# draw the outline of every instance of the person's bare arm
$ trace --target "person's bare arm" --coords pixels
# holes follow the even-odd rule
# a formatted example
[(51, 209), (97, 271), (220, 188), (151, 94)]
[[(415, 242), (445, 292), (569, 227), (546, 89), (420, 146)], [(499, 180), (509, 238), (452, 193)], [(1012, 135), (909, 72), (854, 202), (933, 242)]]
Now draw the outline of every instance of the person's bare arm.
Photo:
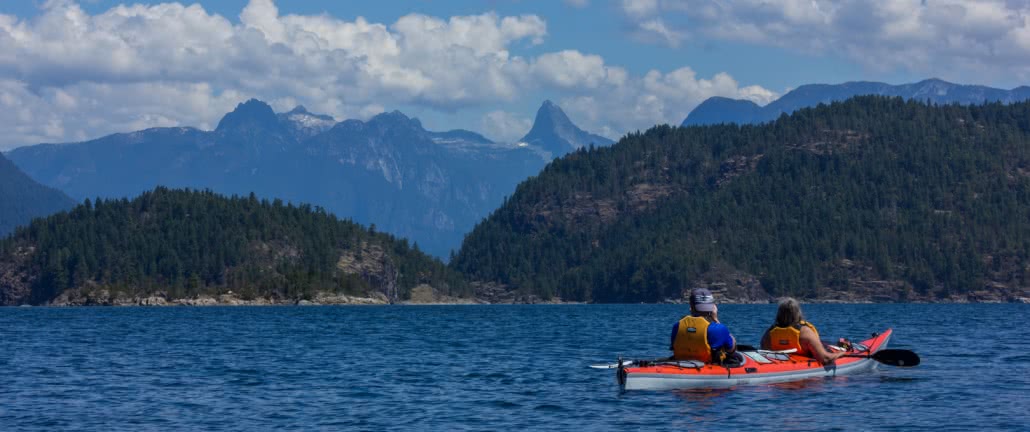
[(828, 352), (824, 347), (815, 332), (803, 325), (800, 332), (800, 342), (808, 346), (819, 362), (824, 365), (832, 362), (846, 353), (842, 352)]
[(760, 342), (760, 348), (768, 350), (768, 349), (772, 349), (771, 344), (769, 337), (769, 331), (767, 330), (763, 335)]

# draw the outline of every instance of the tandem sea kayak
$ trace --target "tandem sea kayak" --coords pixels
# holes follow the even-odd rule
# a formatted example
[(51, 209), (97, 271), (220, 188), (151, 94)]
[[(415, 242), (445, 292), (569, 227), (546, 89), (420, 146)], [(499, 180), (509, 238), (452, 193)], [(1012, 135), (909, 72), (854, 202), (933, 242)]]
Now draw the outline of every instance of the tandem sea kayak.
[[(617, 380), (624, 390), (658, 390), (704, 388), (721, 388), (744, 385), (787, 382), (813, 378), (849, 375), (873, 370), (879, 365), (876, 354), (885, 349), (893, 331), (889, 329), (864, 341), (852, 344), (847, 350), (849, 355), (838, 359), (832, 364), (824, 366), (814, 359), (786, 352), (756, 350), (740, 351), (735, 365), (711, 365), (693, 361), (645, 360), (621, 361), (612, 367), (617, 369)], [(919, 363), (917, 357), (912, 360), (916, 364), (894, 364), (900, 366), (914, 366)]]

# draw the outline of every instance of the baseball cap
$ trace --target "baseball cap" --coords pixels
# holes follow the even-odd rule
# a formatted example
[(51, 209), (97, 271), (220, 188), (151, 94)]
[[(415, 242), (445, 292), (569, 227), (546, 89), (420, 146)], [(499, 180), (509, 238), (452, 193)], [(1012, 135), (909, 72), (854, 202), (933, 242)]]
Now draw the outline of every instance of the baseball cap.
[(714, 298), (712, 294), (708, 289), (702, 288), (696, 288), (691, 291), (690, 298), (690, 305), (696, 310), (702, 312), (711, 312), (715, 310)]

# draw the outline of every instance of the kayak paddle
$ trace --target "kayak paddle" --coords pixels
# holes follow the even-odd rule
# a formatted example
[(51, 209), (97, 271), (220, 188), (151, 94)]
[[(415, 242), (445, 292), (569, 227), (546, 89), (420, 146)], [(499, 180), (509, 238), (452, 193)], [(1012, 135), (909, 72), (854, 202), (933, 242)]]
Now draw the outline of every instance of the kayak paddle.
[[(666, 365), (695, 368), (704, 366), (705, 364), (699, 361), (691, 360), (677, 360), (669, 358), (661, 358), (663, 359), (645, 360), (623, 360), (621, 363), (622, 367), (640, 367)], [(613, 363), (588, 365), (590, 368), (599, 369), (615, 369), (620, 367), (620, 363), (617, 362)]]
[[(629, 367), (638, 363), (645, 363), (653, 365), (664, 364), (675, 364), (688, 363), (692, 364), (697, 361), (691, 360), (682, 360), (678, 361), (672, 358), (663, 358), (665, 359), (645, 360), (622, 360), (620, 364), (624, 367)], [(776, 351), (755, 349), (750, 346), (742, 345), (736, 351), (753, 351), (763, 355), (778, 354), (782, 355), (795, 353), (797, 349), (780, 350)], [(614, 369), (619, 367), (620, 362), (589, 365), (590, 368), (599, 369)], [(743, 350), (741, 348), (749, 348)]]
[(918, 355), (912, 351), (901, 349), (884, 349), (871, 355), (865, 354), (848, 354), (842, 357), (869, 358), (888, 365), (900, 367), (913, 367), (920, 364), (920, 359)]
[(736, 345), (736, 351), (741, 352), (757, 352), (761, 354), (791, 354), (797, 352), (797, 349), (778, 350), (774, 350), (758, 349), (753, 346), (749, 345)]

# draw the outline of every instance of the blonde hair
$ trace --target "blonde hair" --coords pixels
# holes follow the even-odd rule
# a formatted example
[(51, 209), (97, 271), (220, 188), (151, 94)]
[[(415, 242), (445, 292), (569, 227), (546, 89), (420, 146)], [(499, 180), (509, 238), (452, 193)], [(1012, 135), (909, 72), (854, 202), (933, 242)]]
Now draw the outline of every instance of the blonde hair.
[(798, 325), (804, 318), (799, 303), (795, 298), (788, 297), (780, 301), (776, 317), (776, 327), (788, 327)]

